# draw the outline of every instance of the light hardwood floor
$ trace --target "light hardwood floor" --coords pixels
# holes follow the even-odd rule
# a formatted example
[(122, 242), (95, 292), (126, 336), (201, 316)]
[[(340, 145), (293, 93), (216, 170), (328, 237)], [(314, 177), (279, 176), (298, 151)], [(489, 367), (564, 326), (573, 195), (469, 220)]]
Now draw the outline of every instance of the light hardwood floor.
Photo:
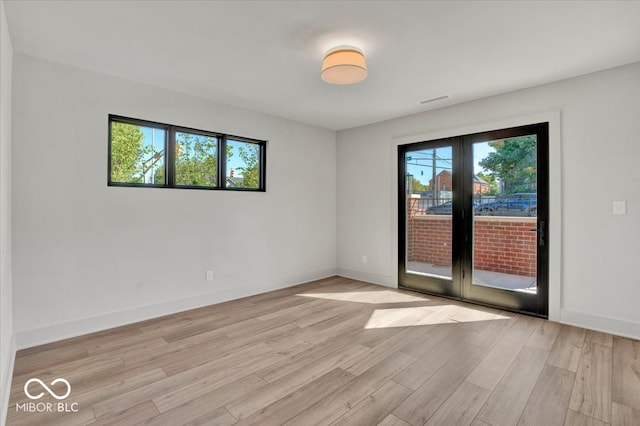
[[(8, 420), (9, 425), (37, 424), (274, 425), (499, 425), (640, 425), (640, 342), (520, 315), (372, 285), (343, 278), (331, 278), (20, 351), (16, 358)], [(34, 402), (23, 393), (26, 381), (36, 377), (48, 385), (56, 378), (65, 378), (71, 385), (71, 393), (62, 403), (78, 412), (24, 413), (24, 403), (59, 403), (36, 382), (29, 385), (30, 394), (46, 393)], [(67, 390), (60, 382), (50, 388), (59, 395)]]

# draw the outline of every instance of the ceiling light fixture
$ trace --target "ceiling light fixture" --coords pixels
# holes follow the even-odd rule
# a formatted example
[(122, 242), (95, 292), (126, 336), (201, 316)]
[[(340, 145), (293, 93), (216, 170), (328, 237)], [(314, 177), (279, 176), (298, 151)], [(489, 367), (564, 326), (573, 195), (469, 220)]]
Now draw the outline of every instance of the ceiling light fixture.
[(350, 46), (339, 46), (328, 51), (325, 56), (322, 64), (321, 77), (327, 83), (344, 85), (357, 83), (364, 80), (367, 76), (367, 68), (365, 58), (363, 53), (360, 49)]

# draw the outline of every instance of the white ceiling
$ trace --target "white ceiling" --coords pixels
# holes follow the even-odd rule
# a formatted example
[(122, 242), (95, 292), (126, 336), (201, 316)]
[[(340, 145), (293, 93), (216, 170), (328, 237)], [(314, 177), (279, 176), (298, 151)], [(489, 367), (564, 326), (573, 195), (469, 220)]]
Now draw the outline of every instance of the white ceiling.
[[(244, 108), (336, 130), (348, 128), (463, 102), (634, 62), (640, 61), (640, 1), (534, 1), (465, 2), (461, 1), (314, 1), (27, 1), (5, 0), (5, 9), (15, 51)], [(363, 82), (352, 86), (334, 86), (323, 82), (318, 75), (324, 51), (342, 43), (358, 46), (366, 53), (370, 76)], [(418, 101), (448, 94), (452, 98), (422, 106)]]

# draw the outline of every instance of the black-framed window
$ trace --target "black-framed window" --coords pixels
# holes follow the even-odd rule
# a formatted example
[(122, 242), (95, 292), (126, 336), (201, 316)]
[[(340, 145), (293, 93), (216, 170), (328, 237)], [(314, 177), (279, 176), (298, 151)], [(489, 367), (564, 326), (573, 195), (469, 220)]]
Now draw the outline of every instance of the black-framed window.
[(109, 115), (109, 127), (108, 186), (176, 188), (254, 191), (265, 191), (266, 151), (266, 141), (195, 129), (114, 115)]

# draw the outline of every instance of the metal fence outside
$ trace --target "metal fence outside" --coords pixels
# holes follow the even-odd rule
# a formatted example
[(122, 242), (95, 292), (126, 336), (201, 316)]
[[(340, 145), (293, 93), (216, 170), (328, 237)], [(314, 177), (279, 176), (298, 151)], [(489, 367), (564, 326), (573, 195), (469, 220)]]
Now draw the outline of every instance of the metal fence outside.
[[(537, 217), (537, 195), (534, 193), (521, 193), (501, 196), (489, 196), (475, 197), (473, 203), (475, 215), (490, 216)], [(418, 198), (408, 198), (408, 204), (410, 215), (451, 215), (453, 206), (451, 197), (443, 198), (424, 197)]]

